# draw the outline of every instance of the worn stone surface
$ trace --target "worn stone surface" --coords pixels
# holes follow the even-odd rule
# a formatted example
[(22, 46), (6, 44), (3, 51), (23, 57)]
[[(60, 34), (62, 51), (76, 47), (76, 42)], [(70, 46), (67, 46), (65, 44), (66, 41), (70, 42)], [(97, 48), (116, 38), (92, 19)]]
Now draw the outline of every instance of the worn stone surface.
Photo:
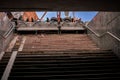
[(93, 41), (92, 43), (92, 41), (87, 35), (81, 34), (60, 34), (62, 35), (55, 34), (47, 35), (41, 34), (43, 35), (27, 35), (26, 37), (26, 41), (24, 45), (23, 51), (64, 51), (69, 50), (67, 51), (72, 50), (99, 50), (99, 49)]

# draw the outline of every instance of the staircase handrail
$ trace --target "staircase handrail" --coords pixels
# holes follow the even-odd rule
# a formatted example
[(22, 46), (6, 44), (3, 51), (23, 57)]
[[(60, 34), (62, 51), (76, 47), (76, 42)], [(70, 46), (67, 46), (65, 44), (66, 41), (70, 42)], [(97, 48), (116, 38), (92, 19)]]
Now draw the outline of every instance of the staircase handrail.
[(0, 36), (2, 39), (6, 39), (5, 38), (1, 33)]
[(100, 35), (98, 34), (93, 30), (89, 27), (88, 26), (84, 26), (85, 28), (89, 30), (93, 33), (98, 37), (100, 38), (106, 36), (104, 35), (108, 34), (115, 39), (120, 42), (120, 38), (116, 37), (115, 35), (108, 31), (107, 31), (104, 33)]
[(12, 23), (7, 23), (10, 24), (10, 27), (8, 31), (6, 32), (4, 32), (6, 33), (2, 35), (1, 33), (0, 36), (0, 37), (4, 39), (8, 37), (11, 32), (13, 31), (14, 27)]

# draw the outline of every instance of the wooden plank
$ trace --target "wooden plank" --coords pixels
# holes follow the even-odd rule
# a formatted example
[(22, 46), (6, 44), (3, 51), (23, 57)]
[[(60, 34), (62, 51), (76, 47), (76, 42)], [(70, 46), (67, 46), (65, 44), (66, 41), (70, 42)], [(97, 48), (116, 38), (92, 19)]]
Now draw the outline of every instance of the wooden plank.
[(1, 61), (3, 56), (5, 53), (3, 50), (0, 54), (0, 61)]
[(9, 61), (5, 70), (1, 79), (2, 80), (8, 80), (9, 75), (11, 71), (13, 65), (16, 58), (16, 56), (18, 52), (17, 51), (13, 51), (12, 55)]
[(22, 51), (26, 40), (26, 39), (25, 35), (22, 40), (21, 44), (18, 50), (18, 51)]
[(11, 52), (18, 38), (18, 36), (15, 36), (14, 38), (9, 45), (9, 46), (6, 51), (7, 52)]

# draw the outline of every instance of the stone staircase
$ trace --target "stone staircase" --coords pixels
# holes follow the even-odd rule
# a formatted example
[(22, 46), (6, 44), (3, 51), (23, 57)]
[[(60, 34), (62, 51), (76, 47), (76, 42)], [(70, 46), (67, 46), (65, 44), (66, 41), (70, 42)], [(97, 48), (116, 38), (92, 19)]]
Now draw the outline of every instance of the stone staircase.
[(53, 35), (49, 34), (51, 35), (47, 34), (44, 34), (40, 35), (27, 35), (26, 37), (26, 41), (24, 45), (23, 51), (61, 51), (76, 50), (74, 51), (79, 50), (98, 50), (101, 48), (98, 48), (96, 44), (85, 34), (60, 34), (62, 35), (52, 34)]
[(74, 52), (76, 51), (70, 52), (47, 52), (43, 53), (39, 52), (29, 52), (29, 54), (25, 52), (22, 52), (18, 53), (18, 54), (11, 72), (9, 78), (9, 80), (41, 80), (39, 79), (46, 80), (101, 80), (106, 79), (104, 80), (113, 79), (120, 79), (120, 60), (110, 51), (103, 51), (99, 52), (94, 50), (95, 51), (88, 52), (90, 51), (82, 52), (84, 53), (78, 52)]
[(11, 52), (6, 52), (3, 56), (1, 61), (0, 59), (0, 79), (1, 79), (7, 65), (11, 55)]
[(21, 43), (23, 44), (22, 41), (22, 37), (20, 36), (16, 42), (15, 46), (13, 48), (12, 52), (5, 52), (5, 53), (1, 61), (0, 62), (0, 78), (2, 77), (8, 63), (9, 59), (12, 59), (11, 55), (15, 53), (16, 50), (17, 52), (17, 56), (16, 54), (15, 60), (9, 75), (7, 79), (8, 80), (55, 80), (104, 80), (102, 79), (108, 80), (112, 79), (119, 80), (120, 78), (120, 59), (110, 50), (102, 50), (99, 48), (97, 46), (87, 35), (83, 34), (64, 34), (58, 35), (54, 34), (50, 35), (44, 35), (46, 34), (42, 35), (24, 35), (24, 36), (26, 39), (25, 43), (24, 43), (22, 51), (18, 51)]

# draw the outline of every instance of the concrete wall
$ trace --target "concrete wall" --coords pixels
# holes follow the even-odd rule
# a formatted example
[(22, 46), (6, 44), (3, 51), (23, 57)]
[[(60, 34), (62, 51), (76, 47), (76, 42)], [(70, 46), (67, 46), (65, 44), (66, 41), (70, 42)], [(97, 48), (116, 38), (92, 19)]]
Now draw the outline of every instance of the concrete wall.
[(94, 33), (89, 30), (88, 31), (89, 36), (93, 39), (100, 48), (105, 49), (109, 49), (113, 50), (120, 58), (120, 42), (114, 38), (110, 35), (105, 32), (109, 32), (108, 33), (110, 32), (111, 34), (119, 39), (120, 39), (120, 12), (99, 12), (89, 23), (87, 26), (91, 29), (97, 34), (100, 36), (98, 38)]
[(12, 24), (8, 18), (6, 14), (7, 13), (1, 12), (0, 13), (0, 52), (5, 50), (10, 41), (12, 40), (13, 36), (13, 30), (9, 33), (10, 29), (13, 29), (14, 26), (16, 26)]

